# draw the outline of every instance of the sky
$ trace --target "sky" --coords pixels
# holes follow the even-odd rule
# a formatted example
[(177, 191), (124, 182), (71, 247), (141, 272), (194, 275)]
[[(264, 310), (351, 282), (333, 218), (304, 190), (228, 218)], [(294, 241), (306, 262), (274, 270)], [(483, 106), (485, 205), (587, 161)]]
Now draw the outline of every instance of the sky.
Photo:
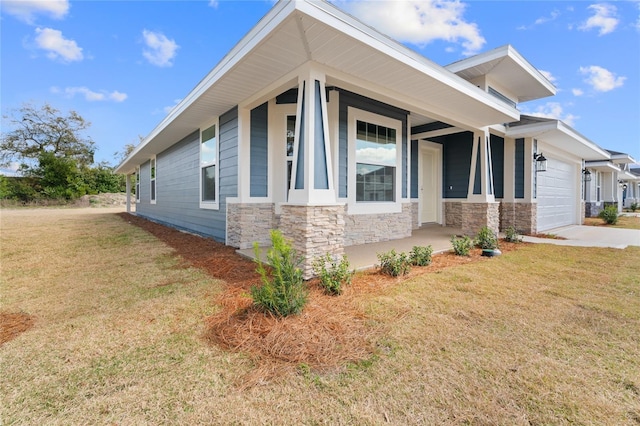
[[(97, 144), (96, 162), (119, 163), (114, 153), (121, 152), (126, 144), (136, 144), (156, 127), (172, 107), (185, 97), (274, 4), (271, 0), (249, 1), (200, 0), (182, 1), (0, 0), (0, 107), (4, 117), (27, 103), (39, 107), (46, 102), (64, 113), (73, 110), (92, 123), (87, 133)], [(556, 96), (517, 105), (521, 113), (560, 119), (603, 148), (627, 153), (640, 162), (640, 1), (451, 1), (445, 0), (393, 1), (333, 0), (334, 4), (364, 22), (442, 66), (509, 43), (558, 88)], [(9, 130), (7, 120), (3, 119), (2, 132)]]

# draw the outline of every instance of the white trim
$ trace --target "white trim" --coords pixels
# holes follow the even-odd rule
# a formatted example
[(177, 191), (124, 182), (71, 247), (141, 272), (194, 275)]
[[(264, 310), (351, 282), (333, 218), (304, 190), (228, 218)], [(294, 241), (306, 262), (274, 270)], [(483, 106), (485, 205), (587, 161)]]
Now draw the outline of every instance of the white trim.
[[(199, 193), (198, 191), (199, 207), (203, 209), (219, 210), (220, 190), (219, 180), (220, 160), (220, 139), (219, 135), (220, 131), (219, 124), (219, 118), (216, 117), (202, 124), (199, 129), (199, 144), (198, 165)], [(215, 161), (203, 165), (201, 160), (202, 156), (202, 132), (213, 126), (215, 126), (215, 131), (216, 147), (215, 145), (216, 154)], [(202, 174), (203, 169), (211, 166), (215, 166), (215, 201), (203, 201), (202, 198), (203, 197)]]
[(150, 204), (156, 204), (157, 200), (157, 188), (158, 190), (157, 181), (157, 156), (155, 155), (149, 159), (150, 164), (149, 173), (150, 180), (149, 184), (150, 196)]
[(135, 169), (136, 180), (135, 185), (135, 190), (136, 192), (135, 197), (135, 201), (136, 203), (140, 203), (140, 192), (141, 184), (140, 186), (141, 181), (140, 170), (141, 169), (140, 165), (137, 165)]
[(422, 221), (423, 211), (423, 195), (424, 183), (423, 179), (425, 166), (423, 158), (429, 151), (434, 157), (434, 162), (436, 165), (436, 180), (435, 184), (436, 192), (436, 206), (435, 210), (436, 214), (436, 218), (435, 223), (442, 224), (443, 220), (443, 210), (444, 206), (443, 201), (443, 193), (442, 189), (443, 181), (442, 172), (443, 150), (442, 144), (433, 143), (431, 142), (424, 141), (419, 142), (418, 157), (419, 166), (418, 167), (418, 184), (419, 188), (418, 199), (418, 224), (427, 223)]
[[(402, 212), (402, 122), (395, 119), (358, 109), (350, 106), (347, 110), (348, 158), (348, 179), (347, 200), (349, 214), (366, 214), (397, 213)], [(356, 139), (357, 121), (361, 121), (391, 128), (396, 129), (396, 152), (395, 175), (395, 201), (391, 202), (356, 202)]]

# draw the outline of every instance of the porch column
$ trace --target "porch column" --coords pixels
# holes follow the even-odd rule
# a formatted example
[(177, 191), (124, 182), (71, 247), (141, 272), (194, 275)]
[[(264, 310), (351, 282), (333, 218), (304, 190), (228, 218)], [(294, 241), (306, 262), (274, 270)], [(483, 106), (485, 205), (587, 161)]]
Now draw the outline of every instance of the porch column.
[(344, 251), (344, 205), (337, 204), (332, 166), (332, 158), (328, 120), (325, 80), (325, 75), (309, 66), (304, 67), (299, 77), (296, 128), (295, 128), (293, 161), (291, 185), (288, 196), (288, 202), (282, 205), (282, 212), (280, 220), (280, 231), (292, 242), (293, 246), (303, 257), (303, 270), (305, 279), (313, 277), (312, 264), (316, 257), (329, 253), (339, 257)]
[(474, 135), (467, 200), (462, 203), (462, 232), (469, 235), (475, 235), (483, 226), (487, 226), (495, 232), (499, 232), (499, 203), (495, 203), (491, 158), (490, 135), (487, 127), (474, 132)]
[(128, 174), (130, 175), (126, 175), (126, 181), (125, 179), (126, 185), (126, 211), (127, 213), (131, 213), (131, 183), (132, 175)]

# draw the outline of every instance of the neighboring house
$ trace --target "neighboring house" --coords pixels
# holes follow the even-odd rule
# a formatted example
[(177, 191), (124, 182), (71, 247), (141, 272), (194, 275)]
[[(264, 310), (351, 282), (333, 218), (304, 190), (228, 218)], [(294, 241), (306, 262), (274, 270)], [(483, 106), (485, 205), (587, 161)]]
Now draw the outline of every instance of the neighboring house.
[[(279, 3), (258, 23), (115, 170), (128, 175), (128, 185), (136, 184), (136, 215), (204, 235), (238, 248), (250, 248), (254, 241), (268, 245), (270, 229), (279, 229), (305, 257), (305, 276), (310, 276), (313, 257), (328, 252), (339, 255), (345, 246), (407, 237), (423, 223), (435, 223), (457, 227), (472, 235), (485, 225), (496, 231), (511, 225), (529, 233), (582, 221), (579, 185), (583, 159), (606, 160), (609, 155), (560, 121), (521, 117), (517, 104), (554, 95), (555, 87), (510, 45), (442, 67), (392, 40), (326, 2), (301, 0)], [(535, 155), (542, 153), (548, 160), (547, 172), (537, 172)]]
[(630, 172), (629, 166), (636, 162), (632, 157), (624, 153), (607, 150), (609, 158), (605, 160), (593, 161), (585, 161), (585, 167), (590, 173), (590, 181), (585, 182), (585, 217), (596, 217), (607, 205), (615, 205), (620, 212), (638, 199), (637, 189), (638, 176)]
[(624, 195), (624, 207), (630, 207), (634, 204), (640, 209), (640, 168), (636, 167), (637, 168), (629, 167), (629, 173), (634, 176), (633, 179), (629, 179), (629, 182), (626, 191)]

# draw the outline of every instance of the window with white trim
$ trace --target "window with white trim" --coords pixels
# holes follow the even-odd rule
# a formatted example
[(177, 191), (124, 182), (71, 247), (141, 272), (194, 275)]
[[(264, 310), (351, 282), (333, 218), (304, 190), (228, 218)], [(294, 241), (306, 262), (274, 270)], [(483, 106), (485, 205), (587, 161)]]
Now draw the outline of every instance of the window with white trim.
[(596, 202), (600, 202), (601, 200), (601, 172), (597, 171), (596, 172)]
[(219, 181), (218, 177), (219, 173), (218, 166), (218, 125), (216, 123), (201, 130), (200, 147), (200, 208), (218, 209), (218, 193)]
[(396, 202), (396, 190), (397, 134), (396, 129), (368, 122), (357, 120), (356, 125), (356, 197), (356, 202)]
[(154, 156), (150, 161), (150, 200), (152, 204), (155, 204), (156, 200), (156, 157)]
[(136, 202), (139, 202), (140, 200), (140, 167), (138, 166), (137, 165), (135, 174), (136, 178), (135, 193)]
[(291, 187), (291, 179), (293, 160), (296, 119), (296, 115), (288, 115), (286, 119), (286, 153), (287, 175), (285, 194), (285, 199), (288, 200), (288, 194)]

